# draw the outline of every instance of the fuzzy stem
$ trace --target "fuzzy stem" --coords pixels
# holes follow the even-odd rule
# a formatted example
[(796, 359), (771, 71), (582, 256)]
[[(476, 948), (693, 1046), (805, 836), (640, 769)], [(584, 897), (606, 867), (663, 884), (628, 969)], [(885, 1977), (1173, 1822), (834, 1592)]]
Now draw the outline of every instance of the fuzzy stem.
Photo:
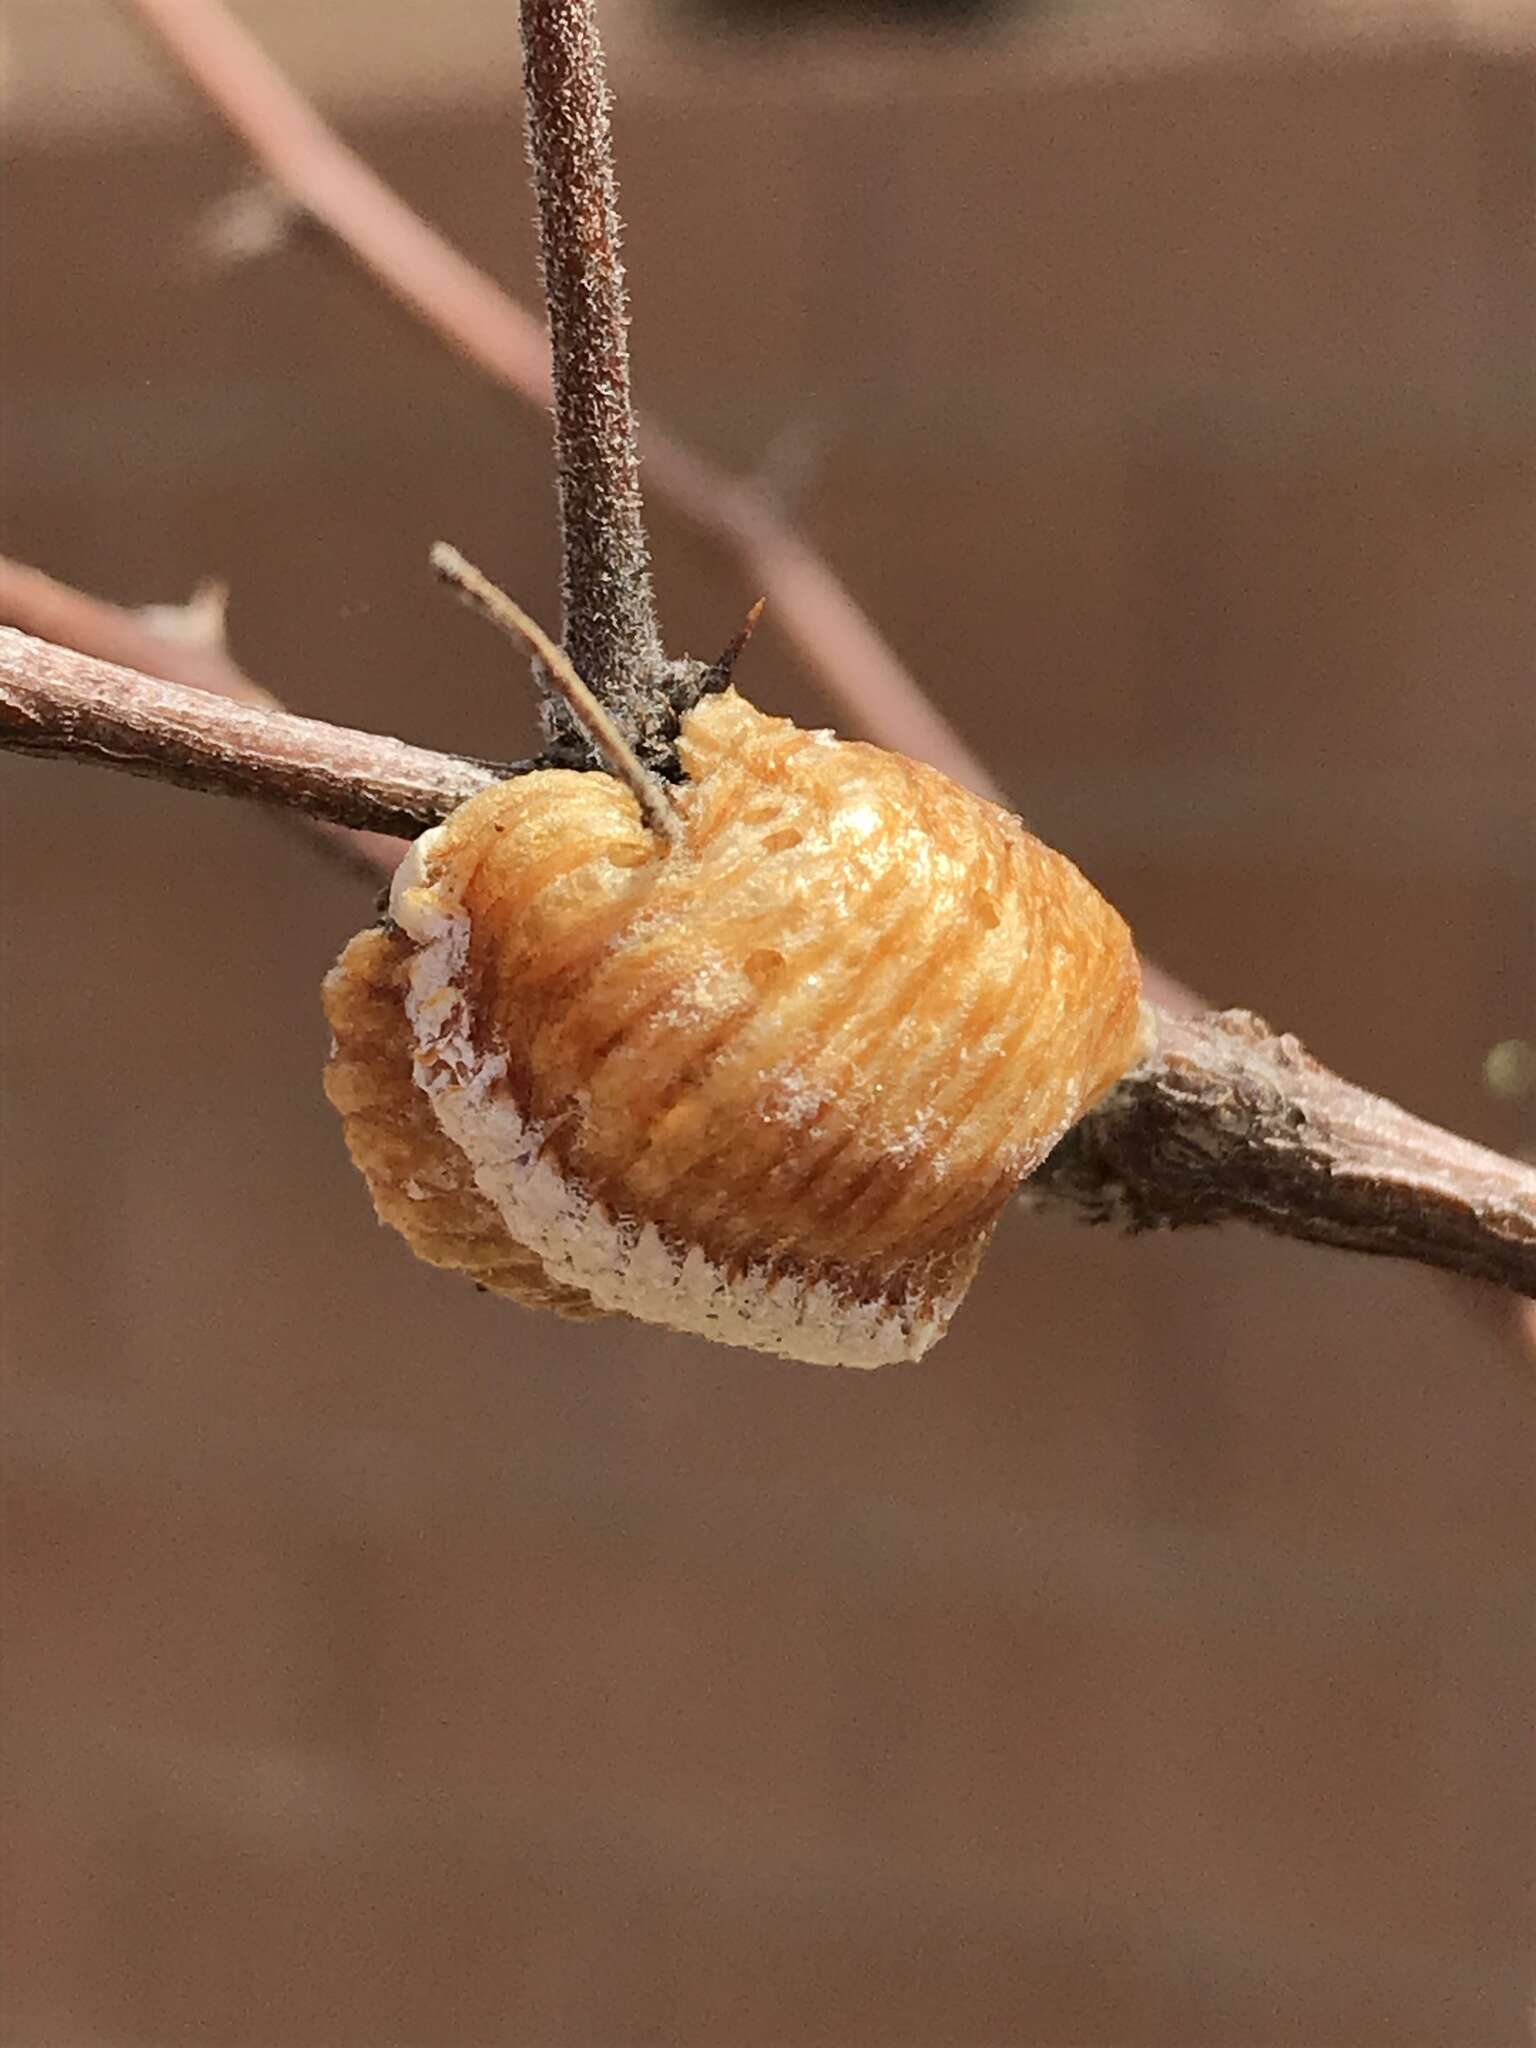
[(563, 641), (574, 667), (646, 754), (671, 741), (658, 719), (658, 682), (664, 662), (642, 517), (636, 430), (630, 390), (626, 307), (606, 80), (592, 0), (521, 0), (528, 143), (537, 192), (543, 276), (552, 341), (558, 486), (563, 550)]

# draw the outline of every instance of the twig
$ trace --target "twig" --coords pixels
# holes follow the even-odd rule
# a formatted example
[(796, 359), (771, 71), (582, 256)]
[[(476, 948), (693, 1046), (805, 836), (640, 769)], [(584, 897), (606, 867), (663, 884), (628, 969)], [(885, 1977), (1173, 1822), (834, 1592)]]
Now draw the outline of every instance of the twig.
[(385, 287), (495, 381), (546, 408), (552, 396), (547, 337), (542, 320), (507, 297), (496, 284), (420, 218), (332, 132), (220, 0), (124, 0), (263, 165), (273, 180), (311, 219), (334, 235)]
[(606, 79), (591, 0), (521, 0), (527, 139), (537, 192), (543, 283), (549, 313), (555, 396), (555, 430), (563, 557), (564, 643), (577, 671), (647, 753), (658, 743), (670, 754), (673, 732), (653, 730), (666, 705), (656, 686), (664, 662), (643, 523), (627, 341), (627, 317)]
[(34, 755), (81, 758), (196, 790), (242, 796), (288, 807), (335, 824), (409, 839), (441, 820), (455, 805), (524, 765), (496, 767), (413, 747), (402, 742), (231, 700), (136, 672), (0, 627), (0, 748)]
[[(198, 644), (157, 631), (141, 614), (77, 590), (31, 567), (0, 556), (0, 627), (13, 626), (44, 640), (153, 677), (243, 703), (279, 710), (284, 707), (277, 697), (247, 676), (222, 648)], [(348, 829), (317, 817), (309, 821), (331, 857), (360, 875), (388, 875), (397, 863), (402, 849), (387, 833)]]
[(96, 657), (234, 700), (275, 709), (282, 708), (275, 696), (245, 675), (222, 648), (161, 634), (138, 614), (65, 585), (30, 566), (0, 556), (0, 623)]
[(1252, 1013), (1234, 1010), (1188, 1018), (1160, 1017), (1158, 1054), (1070, 1134), (1026, 1190), (1030, 1195), (1068, 1205), (1081, 1216), (1138, 1230), (1240, 1221), (1314, 1243), (1409, 1259), (1536, 1296), (1536, 1170), (1436, 1128), (1330, 1072), (1289, 1035), (1278, 1035)]
[[(1159, 1017), (1160, 1051), (1073, 1132), (1030, 1184), (1030, 1194), (1062, 1204), (1083, 1218), (1138, 1229), (1241, 1220), (1289, 1237), (1413, 1260), (1536, 1296), (1536, 1172), (1446, 1133), (1326, 1071), (1289, 1038), (1276, 1038), (1243, 1012), (1186, 1019)], [(38, 754), (78, 756), (189, 786), (299, 807), (316, 816), (410, 837), (440, 819), (462, 800), (509, 772), (387, 739), (216, 699), (53, 647), (14, 631), (0, 631), (0, 746)]]
[(439, 541), (431, 550), (431, 562), (438, 575), (495, 625), (525, 647), (532, 654), (582, 730), (613, 773), (632, 791), (646, 824), (664, 841), (675, 841), (678, 821), (663, 784), (647, 769), (612, 716), (585, 683), (568, 656), (520, 606), (450, 545)]

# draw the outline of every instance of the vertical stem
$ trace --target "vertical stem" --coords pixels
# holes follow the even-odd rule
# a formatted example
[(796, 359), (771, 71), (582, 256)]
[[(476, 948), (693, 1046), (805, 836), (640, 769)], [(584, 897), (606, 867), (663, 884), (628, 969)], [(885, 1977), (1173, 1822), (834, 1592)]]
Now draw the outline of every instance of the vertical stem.
[(626, 337), (627, 317), (606, 83), (592, 0), (520, 0), (529, 150), (536, 180), (544, 283), (550, 318), (555, 396), (556, 451), (563, 554), (563, 642), (573, 664), (644, 752), (658, 735), (658, 683), (664, 660), (655, 609), (642, 511)]

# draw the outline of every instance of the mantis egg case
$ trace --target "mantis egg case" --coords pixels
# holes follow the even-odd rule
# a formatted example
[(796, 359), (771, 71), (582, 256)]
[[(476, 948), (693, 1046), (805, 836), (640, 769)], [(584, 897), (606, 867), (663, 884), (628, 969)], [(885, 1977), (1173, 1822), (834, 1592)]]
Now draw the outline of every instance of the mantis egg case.
[(353, 939), (324, 987), (335, 1043), (325, 1082), (380, 1214), (425, 1258), (522, 1302), (576, 1315), (618, 1313), (808, 1362), (865, 1366), (918, 1357), (945, 1331), (1009, 1194), (1138, 1056), (1142, 1030), (1137, 959), (1126, 925), (1070, 862), (1032, 837), (1015, 818), (917, 762), (762, 714), (731, 691), (702, 700), (682, 721), (675, 843), (646, 829), (630, 791), (605, 773), (539, 770), (480, 793), (415, 843), (396, 876), (389, 924)]

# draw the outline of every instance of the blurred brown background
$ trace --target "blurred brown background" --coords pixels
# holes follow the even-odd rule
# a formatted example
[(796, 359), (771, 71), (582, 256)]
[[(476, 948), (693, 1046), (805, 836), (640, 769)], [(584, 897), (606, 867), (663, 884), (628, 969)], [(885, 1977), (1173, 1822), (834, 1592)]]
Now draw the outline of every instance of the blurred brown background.
[[(371, 895), (258, 812), (79, 769), (5, 763), (5, 2040), (19, 2048), (207, 2042), (266, 2048), (677, 2043), (692, 2048), (1219, 2048), (1524, 2041), (1530, 1993), (1533, 1386), (1493, 1305), (1431, 1276), (1236, 1234), (1133, 1242), (1010, 1218), (954, 1335), (923, 1367), (839, 1376), (626, 1327), (529, 1319), (417, 1265), (373, 1221), (320, 1092), (319, 978)], [(1531, 1032), (1536, 38), (1529, 10), (1124, 9), (1000, 21), (990, 39), (736, 37), (611, 7), (641, 395), (715, 453), (774, 481), (1018, 799), (1132, 917), (1148, 950), (1217, 998), (1268, 1012), (1349, 1073), (1504, 1149), (1531, 1132), (1481, 1081), (1489, 1046)], [(545, 424), (461, 370), (313, 237), (233, 268), (205, 254), (206, 208), (248, 176), (241, 152), (144, 63), (105, 3), (15, 4), (6, 56), (12, 132), (4, 227), (4, 544), (62, 577), (125, 602), (178, 598), (206, 571), (232, 577), (235, 652), (298, 707), (475, 751), (521, 750), (532, 728), (519, 665), (429, 585), (426, 546), (451, 535), (548, 620), (557, 615)], [(510, 6), (245, 9), (405, 193), (524, 294), (533, 290)], [(675, 643), (713, 653), (755, 593), (656, 507), (659, 580)], [(766, 627), (745, 682), (769, 708), (827, 716)]]

